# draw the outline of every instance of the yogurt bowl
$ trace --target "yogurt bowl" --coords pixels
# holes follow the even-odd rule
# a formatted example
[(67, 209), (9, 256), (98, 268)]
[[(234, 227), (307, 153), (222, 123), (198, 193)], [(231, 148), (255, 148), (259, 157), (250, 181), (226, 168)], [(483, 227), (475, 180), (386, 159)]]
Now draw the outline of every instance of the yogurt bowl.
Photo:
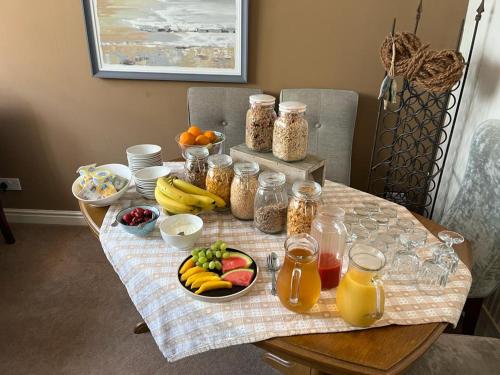
[(169, 245), (181, 250), (191, 250), (201, 235), (203, 226), (203, 220), (198, 216), (190, 214), (180, 214), (166, 217), (159, 225), (162, 238)]

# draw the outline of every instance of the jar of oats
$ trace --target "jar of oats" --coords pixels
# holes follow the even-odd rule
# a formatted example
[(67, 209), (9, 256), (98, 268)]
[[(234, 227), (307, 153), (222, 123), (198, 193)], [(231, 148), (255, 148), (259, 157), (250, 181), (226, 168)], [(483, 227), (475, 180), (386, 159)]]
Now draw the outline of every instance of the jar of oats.
[(273, 234), (281, 232), (285, 229), (287, 212), (288, 196), (285, 187), (286, 176), (280, 172), (267, 171), (260, 174), (258, 179), (259, 183), (259, 187), (256, 194), (254, 208), (254, 219), (255, 225), (261, 232)]
[(230, 200), (232, 213), (236, 218), (244, 220), (252, 220), (254, 217), (254, 205), (255, 197), (258, 186), (258, 179), (259, 165), (254, 162), (241, 162), (234, 165), (234, 177), (231, 185)]
[(232, 166), (232, 160), (231, 156), (223, 154), (218, 154), (209, 156), (208, 161), (208, 170), (206, 178), (206, 190), (222, 198), (226, 203), (226, 207), (229, 207), (230, 203), (230, 198), (231, 184), (233, 179), (234, 173)]
[(258, 94), (249, 96), (250, 106), (246, 116), (246, 144), (249, 149), (260, 152), (267, 152), (272, 150), (273, 130), (275, 121), (277, 116), (274, 109), (275, 99), (273, 96), (264, 94)]
[(190, 183), (203, 189), (207, 188), (206, 187), (206, 180), (208, 165), (208, 160), (209, 152), (207, 148), (199, 146), (201, 147), (190, 147), (185, 151), (186, 159), (184, 167), (184, 172), (185, 180)]
[(321, 187), (318, 183), (311, 181), (296, 181), (292, 187), (292, 198), (291, 198), (288, 206), (287, 221), (287, 234), (289, 235), (301, 233), (305, 233), (309, 234), (311, 229), (311, 225), (320, 204)]
[(304, 116), (306, 105), (300, 102), (289, 101), (280, 103), (279, 108), (280, 115), (276, 120), (274, 125), (272, 151), (275, 157), (285, 161), (298, 161), (303, 159), (307, 156), (308, 136), (308, 123)]

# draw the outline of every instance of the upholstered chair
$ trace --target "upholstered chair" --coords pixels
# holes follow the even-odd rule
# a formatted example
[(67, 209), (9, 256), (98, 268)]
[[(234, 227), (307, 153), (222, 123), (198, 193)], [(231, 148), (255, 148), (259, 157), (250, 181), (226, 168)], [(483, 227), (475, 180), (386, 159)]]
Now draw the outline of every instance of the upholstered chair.
[(305, 116), (309, 124), (309, 136), (308, 153), (315, 154), (327, 160), (326, 165), (326, 178), (350, 186), (351, 159), (352, 143), (357, 112), (358, 94), (352, 91), (329, 89), (282, 89), (279, 101), (299, 101), (305, 103), (307, 107)]
[(226, 137), (224, 152), (228, 154), (231, 147), (245, 142), (245, 129), (246, 113), (249, 107), (249, 96), (262, 93), (262, 89), (250, 88), (212, 87), (192, 87), (188, 89), (188, 119), (190, 124), (195, 124), (206, 130), (214, 130), (224, 133)]
[(474, 135), (469, 153), (469, 158), (464, 178), (458, 194), (450, 208), (444, 215), (442, 224), (448, 228), (460, 233), (471, 242), (473, 254), (472, 284), (467, 301), (464, 308), (464, 333), (473, 334), (483, 299), (493, 293), (500, 284), (500, 120), (488, 120), (479, 126)]

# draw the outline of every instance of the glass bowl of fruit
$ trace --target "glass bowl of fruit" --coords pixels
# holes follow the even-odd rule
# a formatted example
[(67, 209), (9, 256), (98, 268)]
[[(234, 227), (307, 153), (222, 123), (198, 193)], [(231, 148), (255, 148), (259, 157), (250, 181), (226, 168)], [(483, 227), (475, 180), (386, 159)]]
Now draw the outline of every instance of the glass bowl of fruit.
[(210, 155), (222, 153), (224, 151), (223, 147), (225, 140), (225, 136), (223, 133), (209, 130), (205, 131), (196, 126), (191, 126), (188, 130), (181, 133), (176, 136), (175, 139), (181, 151), (183, 158), (185, 158), (185, 152), (189, 147), (198, 146), (204, 146), (208, 148)]
[(152, 231), (154, 230), (156, 222), (160, 216), (160, 212), (155, 206), (142, 205), (140, 206), (134, 206), (121, 210), (116, 216), (116, 223), (124, 230), (129, 233), (140, 237), (144, 237)]

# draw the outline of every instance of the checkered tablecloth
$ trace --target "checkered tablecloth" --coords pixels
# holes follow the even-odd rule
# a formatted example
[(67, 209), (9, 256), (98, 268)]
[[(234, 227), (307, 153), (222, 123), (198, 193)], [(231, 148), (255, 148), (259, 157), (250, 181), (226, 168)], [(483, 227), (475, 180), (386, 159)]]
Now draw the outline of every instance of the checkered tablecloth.
[[(255, 342), (278, 336), (347, 331), (359, 329), (351, 326), (342, 320), (335, 305), (335, 290), (322, 291), (320, 300), (310, 313), (302, 314), (294, 313), (282, 307), (277, 297), (271, 295), (271, 275), (266, 269), (266, 256), (273, 250), (283, 259), (285, 235), (268, 235), (257, 230), (252, 223), (234, 219), (230, 213), (212, 213), (202, 216), (204, 223), (203, 233), (197, 245), (203, 246), (211, 244), (215, 239), (222, 239), (232, 247), (240, 249), (250, 254), (259, 265), (260, 271), (256, 285), (249, 293), (233, 301), (219, 304), (200, 302), (186, 295), (178, 284), (176, 272), (180, 263), (189, 253), (168, 247), (161, 237), (158, 227), (146, 238), (138, 238), (110, 225), (118, 211), (132, 204), (151, 204), (157, 202), (144, 200), (134, 191), (132, 186), (125, 196), (108, 210), (100, 231), (100, 239), (104, 252), (125, 286), (133, 302), (150, 329), (153, 336), (162, 353), (170, 362), (208, 350), (239, 344)], [(395, 324), (406, 325), (436, 322), (457, 323), (471, 284), (471, 274), (461, 261), (457, 273), (450, 277), (444, 294), (437, 296), (431, 296), (420, 293), (415, 286), (402, 285), (386, 280), (384, 284), (386, 295), (384, 316), (373, 327)], [(399, 217), (412, 219), (416, 226), (423, 227), (406, 208), (340, 184), (326, 181), (322, 196), (325, 204), (337, 205), (348, 209), (368, 201), (374, 201), (383, 206), (397, 207)], [(436, 238), (430, 234), (428, 242), (438, 242)]]

